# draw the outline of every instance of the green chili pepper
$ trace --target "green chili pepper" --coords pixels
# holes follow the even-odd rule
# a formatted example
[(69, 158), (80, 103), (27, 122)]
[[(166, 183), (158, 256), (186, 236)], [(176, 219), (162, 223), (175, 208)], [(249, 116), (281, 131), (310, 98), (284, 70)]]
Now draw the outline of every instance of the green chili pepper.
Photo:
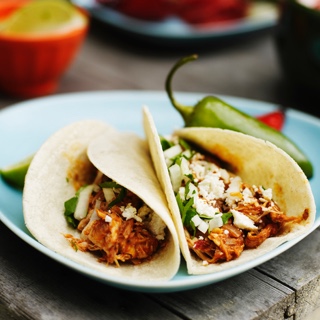
[(240, 132), (265, 140), (269, 141), (283, 150), (295, 160), (309, 179), (313, 176), (313, 166), (307, 157), (297, 145), (282, 133), (272, 128), (255, 118), (233, 107), (215, 96), (206, 96), (194, 106), (186, 106), (179, 103), (174, 99), (171, 84), (173, 76), (178, 68), (185, 64), (198, 58), (197, 54), (181, 58), (173, 67), (168, 74), (165, 84), (165, 87), (170, 100), (175, 109), (180, 113), (184, 120), (186, 127), (212, 127), (231, 130)]

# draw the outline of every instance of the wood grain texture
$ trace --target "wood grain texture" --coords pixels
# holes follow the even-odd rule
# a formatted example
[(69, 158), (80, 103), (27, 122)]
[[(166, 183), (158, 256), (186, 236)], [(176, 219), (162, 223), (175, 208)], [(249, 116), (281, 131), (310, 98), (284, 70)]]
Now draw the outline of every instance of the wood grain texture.
[(304, 320), (309, 313), (320, 307), (320, 229), (317, 229), (305, 239), (286, 252), (259, 267), (259, 270), (271, 276), (276, 280), (285, 284), (296, 292), (296, 304), (295, 309), (296, 320)]

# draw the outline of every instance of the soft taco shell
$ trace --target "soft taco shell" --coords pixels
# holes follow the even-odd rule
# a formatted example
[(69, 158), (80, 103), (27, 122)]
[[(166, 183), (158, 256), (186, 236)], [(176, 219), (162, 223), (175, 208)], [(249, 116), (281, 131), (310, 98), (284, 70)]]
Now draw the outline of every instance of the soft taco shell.
[(301, 217), (307, 211), (309, 215), (308, 219), (302, 224), (296, 224), (294, 229), (285, 235), (267, 239), (257, 249), (245, 250), (238, 259), (218, 264), (202, 265), (202, 261), (196, 260), (190, 253), (186, 240), (178, 206), (175, 198), (156, 127), (149, 110), (144, 107), (144, 127), (157, 175), (166, 194), (168, 202), (180, 239), (180, 247), (187, 264), (189, 274), (202, 274), (215, 272), (236, 266), (260, 256), (270, 251), (286, 241), (308, 234), (314, 224), (316, 209), (313, 194), (308, 180), (301, 169), (294, 160), (283, 151), (269, 142), (233, 131), (213, 128), (185, 128), (175, 131), (175, 134), (184, 139), (217, 156), (222, 160), (230, 164), (235, 174), (240, 176), (244, 182), (254, 185), (261, 185), (265, 188), (273, 188), (273, 197), (283, 211), (289, 216)]
[[(36, 154), (27, 173), (23, 195), (23, 209), (26, 226), (34, 237), (46, 247), (80, 264), (113, 277), (129, 278), (144, 281), (167, 281), (175, 275), (179, 267), (180, 261), (180, 254), (177, 234), (171, 221), (164, 196), (159, 191), (156, 177), (152, 175), (152, 165), (148, 162), (146, 145), (138, 138), (133, 135), (126, 137), (126, 141), (130, 146), (119, 143), (117, 131), (103, 122), (87, 120), (74, 123), (58, 131), (46, 141)], [(63, 235), (68, 234), (78, 237), (79, 233), (68, 225), (64, 216), (64, 202), (74, 196), (75, 189), (71, 180), (75, 177), (75, 165), (78, 173), (89, 172), (92, 165), (87, 155), (88, 145), (94, 141), (89, 155), (98, 165), (104, 162), (103, 156), (106, 156), (106, 166), (100, 167), (105, 174), (141, 197), (168, 225), (170, 232), (169, 242), (165, 249), (155, 256), (151, 261), (137, 265), (128, 264), (117, 267), (98, 262), (96, 257), (89, 252), (75, 251)], [(131, 162), (120, 164), (117, 153), (126, 153)], [(100, 145), (107, 148), (106, 154), (100, 153)], [(142, 173), (140, 167), (143, 163), (146, 174)], [(86, 173), (81, 180), (86, 181)]]

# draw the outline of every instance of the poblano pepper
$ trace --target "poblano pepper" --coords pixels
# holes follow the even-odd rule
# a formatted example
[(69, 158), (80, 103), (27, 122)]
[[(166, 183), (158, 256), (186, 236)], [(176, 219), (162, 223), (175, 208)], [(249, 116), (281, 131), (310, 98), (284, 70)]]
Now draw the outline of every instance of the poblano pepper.
[(295, 143), (282, 133), (272, 128), (255, 118), (237, 109), (215, 96), (206, 96), (194, 106), (186, 106), (179, 103), (174, 98), (171, 85), (173, 76), (178, 68), (185, 64), (198, 58), (197, 54), (181, 58), (173, 67), (168, 74), (165, 84), (165, 87), (170, 100), (175, 109), (180, 113), (184, 120), (186, 127), (212, 127), (231, 130), (241, 132), (271, 142), (283, 150), (295, 160), (309, 179), (313, 176), (313, 166), (307, 157), (299, 147)]

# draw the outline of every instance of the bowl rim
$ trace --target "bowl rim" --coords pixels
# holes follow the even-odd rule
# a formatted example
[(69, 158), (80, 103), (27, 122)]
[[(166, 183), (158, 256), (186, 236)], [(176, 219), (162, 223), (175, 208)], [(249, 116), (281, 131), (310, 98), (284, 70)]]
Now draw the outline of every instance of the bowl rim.
[(297, 7), (301, 8), (300, 9), (305, 11), (309, 13), (310, 14), (315, 15), (320, 17), (320, 9), (317, 9), (306, 5), (302, 3), (298, 0), (287, 0)]
[[(38, 42), (36, 43), (42, 42), (46, 42), (57, 41), (71, 38), (84, 35), (88, 31), (89, 25), (90, 16), (88, 11), (83, 8), (79, 7), (80, 6), (73, 5), (83, 16), (85, 19), (85, 23), (77, 27), (71, 29), (65, 32), (55, 33), (51, 33), (38, 35), (4, 34), (0, 33), (0, 41), (5, 42), (22, 42), (27, 43)], [(10, 11), (14, 11), (27, 4), (28, 3), (32, 2), (32, 0), (5, 0), (1, 0), (0, 5), (0, 12), (3, 10)]]

